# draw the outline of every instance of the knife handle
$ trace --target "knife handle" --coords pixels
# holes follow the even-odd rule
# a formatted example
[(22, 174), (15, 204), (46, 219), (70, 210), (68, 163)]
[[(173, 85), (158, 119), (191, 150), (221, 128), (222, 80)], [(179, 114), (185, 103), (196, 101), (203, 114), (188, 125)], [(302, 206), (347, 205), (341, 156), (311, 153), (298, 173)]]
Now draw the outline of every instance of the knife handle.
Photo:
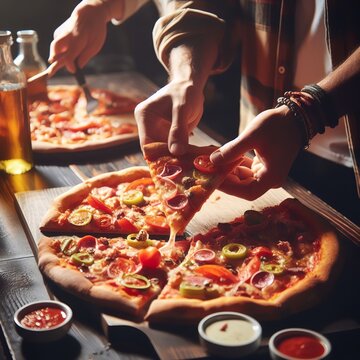
[(74, 62), (75, 66), (75, 71), (74, 75), (78, 84), (78, 85), (82, 86), (86, 83), (84, 74), (82, 70), (78, 65), (77, 58)]

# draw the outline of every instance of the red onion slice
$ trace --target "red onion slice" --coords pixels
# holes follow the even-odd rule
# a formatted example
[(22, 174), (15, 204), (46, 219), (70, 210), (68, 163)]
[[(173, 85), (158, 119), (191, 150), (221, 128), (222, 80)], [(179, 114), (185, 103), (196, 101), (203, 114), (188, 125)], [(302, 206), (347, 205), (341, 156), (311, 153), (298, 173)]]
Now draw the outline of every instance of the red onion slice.
[(177, 185), (170, 179), (166, 177), (157, 176), (157, 180), (158, 184), (161, 188), (162, 192), (162, 195), (165, 200), (174, 197), (177, 193)]
[(168, 178), (169, 179), (173, 179), (177, 176), (182, 172), (182, 170), (181, 166), (180, 166), (166, 162), (159, 176)]

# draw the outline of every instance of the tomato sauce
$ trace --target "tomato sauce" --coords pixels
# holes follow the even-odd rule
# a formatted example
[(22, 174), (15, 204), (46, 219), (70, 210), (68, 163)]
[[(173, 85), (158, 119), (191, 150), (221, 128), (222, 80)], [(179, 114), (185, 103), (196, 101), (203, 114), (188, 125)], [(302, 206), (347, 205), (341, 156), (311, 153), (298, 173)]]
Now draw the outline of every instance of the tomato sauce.
[(300, 359), (311, 359), (323, 355), (325, 351), (324, 345), (321, 342), (321, 341), (311, 336), (305, 336), (296, 336), (284, 338), (277, 346), (278, 350), (284, 354), (290, 356)]
[(29, 328), (40, 329), (48, 329), (56, 326), (60, 324), (64, 321), (66, 317), (66, 313), (62, 310), (58, 308), (46, 307), (33, 311), (26, 315), (24, 317), (21, 321), (21, 324)]

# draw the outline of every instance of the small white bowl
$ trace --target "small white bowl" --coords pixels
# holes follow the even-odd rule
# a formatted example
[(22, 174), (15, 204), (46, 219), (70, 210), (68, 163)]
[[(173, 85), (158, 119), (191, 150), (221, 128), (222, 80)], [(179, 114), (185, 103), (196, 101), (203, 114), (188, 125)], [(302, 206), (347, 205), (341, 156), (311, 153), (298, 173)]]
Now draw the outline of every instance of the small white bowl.
[[(71, 326), (73, 313), (70, 307), (62, 302), (50, 300), (45, 300), (43, 301), (38, 301), (27, 304), (20, 308), (15, 312), (14, 317), (15, 327), (18, 334), (25, 340), (32, 342), (41, 343), (54, 341), (58, 340), (67, 334)], [(21, 323), (21, 320), (28, 314), (32, 312), (46, 307), (55, 308), (62, 310), (65, 314), (65, 318), (60, 324), (50, 328), (42, 329), (31, 328), (26, 326)]]
[(211, 355), (229, 358), (238, 358), (249, 354), (257, 350), (260, 344), (262, 331), (261, 325), (253, 318), (244, 314), (236, 312), (219, 312), (208, 315), (201, 320), (198, 326), (198, 330), (201, 344), (207, 351)]
[[(287, 328), (279, 331), (272, 335), (269, 340), (269, 347), (270, 355), (273, 360), (317, 360), (326, 359), (329, 355), (331, 351), (331, 344), (328, 339), (319, 333), (311, 330), (300, 328)], [(308, 336), (312, 337), (316, 339), (320, 342), (324, 349), (324, 351), (321, 355), (309, 358), (298, 358), (284, 354), (283, 352), (279, 351), (278, 346), (283, 339), (290, 338), (295, 336)]]

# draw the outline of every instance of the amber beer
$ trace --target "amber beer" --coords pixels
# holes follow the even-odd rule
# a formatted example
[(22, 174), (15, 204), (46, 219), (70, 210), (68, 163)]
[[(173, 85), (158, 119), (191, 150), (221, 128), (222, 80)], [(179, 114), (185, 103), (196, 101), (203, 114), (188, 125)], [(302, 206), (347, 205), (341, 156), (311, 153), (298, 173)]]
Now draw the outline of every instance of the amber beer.
[(33, 165), (30, 130), (26, 96), (26, 88), (23, 87), (7, 85), (6, 87), (0, 87), (0, 169), (10, 174), (21, 174), (31, 169)]

